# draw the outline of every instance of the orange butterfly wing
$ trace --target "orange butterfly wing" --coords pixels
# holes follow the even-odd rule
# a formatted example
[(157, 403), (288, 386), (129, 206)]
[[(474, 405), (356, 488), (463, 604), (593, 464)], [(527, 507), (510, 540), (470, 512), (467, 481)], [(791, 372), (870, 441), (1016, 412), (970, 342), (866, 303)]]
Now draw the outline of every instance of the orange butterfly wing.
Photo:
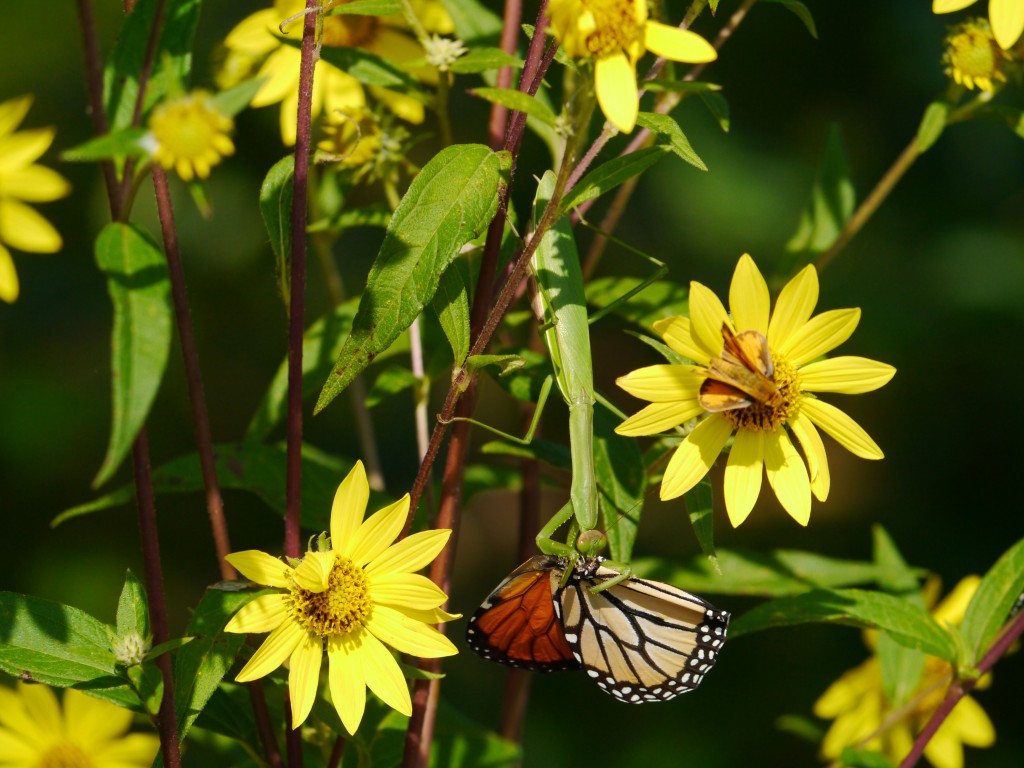
[(715, 412), (745, 408), (755, 402), (774, 404), (779, 395), (774, 379), (774, 365), (766, 338), (757, 331), (744, 331), (738, 335), (724, 322), (722, 328), (724, 344), (721, 357), (712, 359), (706, 373), (708, 377), (700, 386), (699, 401), (706, 411)]
[(470, 619), (467, 629), (467, 640), (471, 648), (486, 659), (523, 669), (542, 672), (576, 669), (580, 666), (568, 644), (554, 607), (553, 588), (563, 571), (558, 558), (550, 556), (536, 556), (519, 567), (492, 592)]

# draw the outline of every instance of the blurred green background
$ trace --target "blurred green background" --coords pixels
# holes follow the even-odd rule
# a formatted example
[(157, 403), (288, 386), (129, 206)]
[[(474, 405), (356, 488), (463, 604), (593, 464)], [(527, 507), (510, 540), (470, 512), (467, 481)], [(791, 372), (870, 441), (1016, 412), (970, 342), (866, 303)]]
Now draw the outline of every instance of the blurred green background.
[[(828, 442), (834, 489), (827, 504), (815, 503), (807, 530), (791, 522), (768, 491), (742, 529), (718, 526), (717, 544), (730, 548), (815, 550), (834, 557), (869, 559), (871, 524), (884, 524), (911, 564), (933, 570), (950, 589), (963, 574), (982, 573), (1024, 532), (1020, 474), (1024, 461), (1024, 356), (1024, 142), (999, 125), (978, 122), (953, 127), (915, 166), (864, 231), (823, 274), (819, 310), (859, 305), (864, 319), (841, 351), (893, 363), (899, 371), (888, 387), (865, 397), (834, 399), (866, 428), (887, 453), (884, 462), (862, 462)], [(724, 135), (698, 103), (685, 103), (676, 116), (710, 169), (706, 175), (670, 158), (646, 174), (618, 236), (669, 263), (671, 279), (683, 284), (695, 278), (724, 295), (737, 257), (746, 250), (771, 274), (807, 200), (817, 158), (832, 122), (841, 124), (859, 198), (863, 198), (913, 136), (925, 106), (947, 87), (939, 60), (946, 23), (922, 1), (893, 3), (809, 2), (820, 36), (813, 40), (798, 19), (776, 3), (758, 3), (704, 78), (722, 85), (731, 109), (731, 131)], [(66, 1), (49, 10), (61, 23), (43, 23), (39, 4), (7, 4), (0, 58), (0, 100), (31, 92), (37, 97), (25, 126), (58, 126), (54, 150), (43, 160), (72, 180), (73, 196), (39, 208), (66, 238), (59, 255), (15, 254), (23, 294), (14, 306), (0, 306), (0, 503), (5, 534), (0, 555), (0, 588), (63, 601), (112, 622), (126, 567), (141, 574), (134, 509), (113, 510), (49, 528), (54, 515), (95, 495), (90, 485), (106, 449), (110, 415), (109, 364), (110, 303), (92, 256), (92, 239), (107, 219), (105, 197), (96, 168), (58, 163), (57, 153), (90, 137), (74, 4)], [(866, 657), (859, 632), (842, 627), (802, 627), (735, 639), (700, 692), (662, 705), (625, 708), (578, 675), (536, 676), (525, 736), (526, 766), (564, 765), (581, 757), (615, 765), (813, 765), (817, 747), (775, 727), (780, 714), (809, 715), (813, 702), (836, 677)], [(215, 440), (238, 440), (286, 350), (286, 325), (257, 204), (259, 182), (282, 154), (275, 108), (244, 112), (237, 120), (236, 154), (215, 171), (208, 187), (215, 216), (203, 221), (177, 184), (176, 211)], [(459, 544), (452, 609), (468, 614), (515, 562), (514, 493), (492, 492), (470, 499)], [(198, 494), (158, 499), (172, 627), (180, 630), (204, 587), (218, 578), (202, 497)], [(994, 686), (976, 696), (997, 726), (997, 746), (968, 752), (968, 766), (1020, 766), (1024, 749), (1019, 723), (1024, 664), (1013, 656), (997, 666)], [(445, 697), (487, 726), (497, 726), (505, 670), (466, 652), (446, 664)], [(193, 449), (177, 344), (148, 428), (154, 465)], [(410, 397), (405, 394), (374, 411), (390, 492), (404, 493), (416, 471)], [(614, 377), (656, 359), (612, 319), (594, 327), (597, 386), (632, 413), (639, 405), (613, 387)], [(699, 550), (679, 504), (649, 505), (636, 554), (687, 560)], [(233, 547), (279, 550), (280, 520), (253, 496), (225, 493)], [(195, 84), (211, 85), (211, 52), (232, 26), (262, 3), (207, 3), (196, 43)], [(340, 401), (307, 425), (308, 440), (331, 453), (358, 455), (349, 409)], [(336, 250), (347, 284), (357, 289), (375, 255), (380, 231), (347, 234)], [(455, 92), (456, 140), (480, 141), (486, 126), (487, 106), (463, 94), (461, 81)], [(513, 429), (509, 402), (487, 385), (477, 414)], [(598, 274), (647, 274), (646, 265), (612, 247)], [(540, 142), (530, 140), (518, 176), (522, 182), (545, 168)], [(98, 3), (105, 48), (119, 27), (119, 2)], [(326, 292), (311, 264), (309, 320), (327, 309)], [(739, 4), (722, 0), (718, 20), (702, 20), (697, 31), (716, 29)], [(157, 232), (150, 199), (141, 199), (137, 219)], [(739, 613), (752, 602), (709, 595), (721, 607)], [(562, 502), (554, 488), (545, 497), (552, 511)], [(464, 623), (450, 627), (460, 643)], [(126, 466), (113, 484), (131, 479)], [(547, 434), (558, 438), (556, 416)]]

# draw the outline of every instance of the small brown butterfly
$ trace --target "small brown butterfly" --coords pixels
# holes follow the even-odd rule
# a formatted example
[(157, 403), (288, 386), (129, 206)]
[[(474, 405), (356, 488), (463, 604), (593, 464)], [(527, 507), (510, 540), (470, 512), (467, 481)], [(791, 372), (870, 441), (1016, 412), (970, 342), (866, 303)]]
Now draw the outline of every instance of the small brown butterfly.
[(777, 405), (781, 396), (774, 379), (774, 367), (766, 337), (758, 331), (748, 330), (736, 335), (726, 322), (721, 325), (725, 346), (720, 357), (712, 358), (706, 371), (697, 371), (707, 376), (699, 391), (699, 402), (709, 413), (746, 408), (756, 402), (769, 406)]

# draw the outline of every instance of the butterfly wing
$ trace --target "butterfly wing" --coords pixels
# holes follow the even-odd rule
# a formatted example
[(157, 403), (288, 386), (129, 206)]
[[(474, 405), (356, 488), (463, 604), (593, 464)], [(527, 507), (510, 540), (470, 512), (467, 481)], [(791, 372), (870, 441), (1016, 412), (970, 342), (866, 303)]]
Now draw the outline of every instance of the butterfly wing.
[(471, 648), (485, 659), (532, 671), (545, 672), (578, 669), (580, 665), (570, 649), (554, 606), (553, 593), (565, 568), (557, 557), (541, 555), (533, 557), (510, 574), (484, 601), (471, 618), (467, 627), (467, 641)]
[(574, 578), (558, 594), (566, 640), (587, 673), (601, 688), (621, 701), (632, 703), (667, 700), (697, 687), (714, 664), (725, 638), (729, 615), (697, 596), (666, 584), (634, 577), (596, 594), (589, 589), (616, 574), (611, 569), (599, 567)]
[(706, 411), (717, 412), (746, 408), (754, 402), (771, 403), (775, 401), (778, 391), (773, 379), (774, 365), (765, 336), (757, 331), (745, 331), (737, 335), (723, 322), (722, 329), (724, 344), (721, 357), (712, 359), (706, 371), (707, 378), (700, 387), (699, 400)]

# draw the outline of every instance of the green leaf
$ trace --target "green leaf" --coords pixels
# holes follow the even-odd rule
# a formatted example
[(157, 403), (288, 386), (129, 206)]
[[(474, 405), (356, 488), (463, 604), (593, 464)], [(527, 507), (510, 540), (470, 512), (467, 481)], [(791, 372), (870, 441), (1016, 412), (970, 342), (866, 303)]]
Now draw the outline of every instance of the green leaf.
[(99, 268), (105, 275), (114, 310), (112, 341), (112, 428), (106, 456), (92, 486), (97, 488), (111, 477), (127, 454), (146, 418), (160, 385), (168, 357), (171, 338), (170, 286), (166, 261), (158, 246), (142, 229), (132, 225), (111, 223), (102, 230), (96, 241), (95, 254)]
[(630, 331), (626, 331), (627, 334), (632, 336), (652, 348), (665, 358), (668, 363), (682, 365), (692, 364), (693, 361), (688, 360), (678, 353), (673, 350), (661, 341), (647, 335)]
[(451, 64), (450, 68), (452, 72), (459, 74), (474, 74), (510, 66), (520, 69), (524, 67), (524, 62), (520, 59), (507, 53), (500, 48), (488, 47), (477, 47), (470, 50)]
[(506, 376), (524, 367), (525, 361), (517, 354), (481, 354), (467, 357), (465, 361), (465, 367), (471, 374), (489, 366), (494, 366), (499, 368), (498, 376)]
[(441, 0), (441, 3), (453, 21), (456, 35), (467, 44), (475, 43), (479, 41), (487, 41), (496, 42), (502, 29), (502, 18), (476, 0)]
[(471, 93), (493, 103), (497, 103), (513, 111), (522, 112), (539, 120), (546, 125), (554, 125), (557, 119), (553, 111), (536, 97), (514, 89), (509, 89), (489, 87), (480, 87), (469, 90)]
[(845, 747), (840, 756), (840, 765), (844, 768), (892, 768), (893, 765), (885, 755), (874, 751), (863, 749), (857, 749), (850, 747)]
[(448, 147), (433, 157), (415, 178), (393, 214), (380, 250), (372, 268), (350, 334), (322, 391), (314, 412), (318, 413), (407, 328), (433, 297), (442, 274), (464, 245), (482, 233), (496, 212), (499, 192), (509, 169), (509, 159), (506, 153), (495, 153), (485, 146), (471, 144)]
[(599, 489), (605, 501), (603, 507), (605, 532), (608, 537), (610, 556), (613, 560), (629, 564), (641, 516), (646, 485), (646, 475), (642, 455), (636, 440), (616, 434), (614, 430), (621, 420), (603, 407), (596, 407), (594, 413), (594, 466)]
[(605, 193), (615, 188), (631, 178), (638, 175), (658, 162), (669, 150), (663, 146), (655, 146), (641, 149), (627, 155), (614, 158), (588, 172), (565, 197), (562, 202), (563, 210), (568, 210)]
[(443, 274), (436, 293), (432, 301), (432, 305), (453, 352), (453, 358), (455, 366), (461, 366), (468, 354), (470, 347), (470, 313), (468, 285), (469, 279), (468, 264), (462, 259), (456, 259)]
[(684, 495), (687, 513), (702, 552), (707, 557), (712, 569), (717, 573), (721, 573), (721, 568), (715, 550), (713, 536), (713, 492), (709, 478), (705, 478)]
[(946, 101), (936, 101), (929, 104), (925, 111), (918, 129), (916, 140), (918, 152), (922, 153), (928, 150), (938, 139), (946, 127), (950, 106)]
[[(655, 321), (673, 316), (688, 314), (688, 289), (670, 281), (656, 280), (626, 301), (615, 306), (613, 313), (647, 330), (651, 328)], [(616, 300), (642, 283), (644, 279), (630, 276), (616, 276), (593, 279), (587, 282), (586, 287), (587, 304), (600, 308), (613, 304)]]
[(184, 636), (186, 637), (173, 638), (158, 645), (150, 649), (145, 655), (144, 660), (149, 661), (159, 658), (163, 654), (175, 651), (197, 639), (193, 636)]
[(309, 232), (331, 231), (339, 233), (351, 227), (365, 226), (383, 228), (387, 227), (391, 217), (391, 212), (385, 205), (356, 208), (346, 208), (328, 220), (321, 219), (308, 227)]
[(421, 380), (407, 368), (399, 365), (394, 365), (383, 369), (378, 375), (366, 396), (365, 403), (366, 408), (373, 408), (388, 398), (410, 388), (419, 386)]
[(147, 128), (128, 128), (120, 131), (95, 138), (61, 153), (61, 159), (68, 162), (94, 162), (113, 158), (136, 157), (145, 157), (149, 153), (140, 142), (147, 133)]
[(247, 603), (260, 596), (273, 593), (273, 590), (240, 590), (236, 582), (208, 588), (194, 611), (186, 632), (196, 638), (182, 648), (174, 657), (175, 710), (177, 715), (180, 738), (184, 738), (229, 669), (246, 639), (245, 634), (224, 633), (224, 627), (232, 616)]
[[(399, 91), (410, 97), (420, 100), (424, 98), (421, 85), (415, 78), (379, 56), (362, 48), (331, 46), (321, 46), (320, 55), (322, 60), (336, 67), (357, 80), (368, 85), (378, 86)], [(297, 49), (301, 47), (301, 40), (297, 39), (280, 37), (280, 41)]]
[(781, 5), (789, 10), (801, 20), (812, 37), (816, 39), (818, 37), (815, 23), (810, 11), (803, 2), (799, 2), (799, 0), (767, 0)]
[[(281, 516), (285, 515), (285, 470), (286, 450), (284, 445), (245, 444), (216, 444), (214, 451), (217, 475), (222, 488), (244, 490), (256, 495)], [(355, 462), (328, 456), (309, 446), (302, 446), (302, 526), (308, 530), (319, 531), (329, 530), (329, 515), (337, 486)], [(168, 462), (153, 471), (154, 490), (157, 494), (203, 492), (204, 484), (197, 454), (191, 453)], [(82, 505), (64, 511), (51, 522), (51, 528), (72, 518), (132, 503), (134, 499), (134, 488), (129, 485)], [(374, 510), (392, 501), (380, 493), (371, 491), (371, 500)]]
[(488, 442), (481, 447), (482, 454), (504, 455), (538, 460), (557, 468), (567, 470), (571, 470), (571, 461), (569, 448), (565, 445), (546, 440), (534, 439), (530, 444), (524, 445), (497, 441)]
[(290, 305), (291, 215), (293, 192), (294, 157), (289, 155), (276, 162), (268, 172), (261, 185), (259, 202), (261, 214), (270, 239), (270, 244), (275, 257), (275, 272), (278, 284), (278, 291), (287, 310)]
[(401, 0), (351, 0), (353, 1), (342, 5), (335, 5), (325, 12), (324, 16), (348, 14), (376, 16), (394, 16), (402, 14), (402, 5)]
[(730, 129), (730, 112), (728, 102), (722, 94), (712, 91), (706, 91), (699, 94), (702, 102), (724, 133), (728, 133)]
[(965, 613), (960, 629), (967, 646), (975, 655), (975, 662), (979, 661), (1005, 622), (1015, 602), (1024, 590), (1024, 538), (1008, 549), (984, 576)]
[(676, 121), (670, 115), (645, 112), (639, 112), (637, 119), (637, 124), (664, 138), (669, 149), (684, 161), (703, 171), (709, 170), (706, 165), (693, 149), (689, 141)]
[[(157, 0), (138, 0), (127, 17), (104, 69), (104, 99), (105, 109), (112, 133), (131, 126), (139, 91), (139, 81), (143, 65), (147, 60), (146, 53), (157, 7), (161, 5)], [(143, 114), (153, 105), (167, 96), (180, 90), (187, 81), (191, 69), (193, 40), (203, 0), (168, 0), (163, 8), (163, 21), (152, 61), (152, 71), (147, 81)]]
[(119, 637), (123, 637), (129, 633), (135, 633), (141, 638), (146, 638), (150, 635), (148, 606), (144, 587), (138, 578), (128, 569), (126, 579), (119, 600), (116, 621), (116, 633)]
[(57, 687), (77, 687), (118, 705), (139, 708), (139, 698), (119, 679), (116, 661), (110, 647), (110, 628), (81, 610), (49, 600), (7, 592), (0, 592), (0, 669), (12, 676)]
[(267, 79), (265, 76), (246, 80), (232, 87), (215, 94), (212, 99), (214, 105), (223, 115), (233, 118), (247, 107)]
[(761, 605), (733, 620), (730, 626), (730, 637), (735, 637), (770, 628), (810, 623), (837, 623), (855, 627), (884, 629), (899, 643), (954, 663), (956, 659), (956, 646), (950, 635), (940, 627), (926, 610), (904, 599), (883, 593), (856, 589), (838, 590), (814, 590), (801, 595), (780, 598)]
[(802, 214), (797, 230), (786, 246), (786, 253), (780, 270), (785, 273), (794, 273), (830, 248), (837, 240), (844, 226), (853, 214), (856, 203), (856, 196), (850, 176), (850, 171), (839, 127), (833, 124), (828, 135), (811, 192), (811, 198)]
[(717, 92), (723, 90), (721, 85), (704, 81), (674, 80), (669, 80), (658, 80), (645, 83), (646, 90), (662, 92), (666, 91), (699, 94), (710, 92)]

